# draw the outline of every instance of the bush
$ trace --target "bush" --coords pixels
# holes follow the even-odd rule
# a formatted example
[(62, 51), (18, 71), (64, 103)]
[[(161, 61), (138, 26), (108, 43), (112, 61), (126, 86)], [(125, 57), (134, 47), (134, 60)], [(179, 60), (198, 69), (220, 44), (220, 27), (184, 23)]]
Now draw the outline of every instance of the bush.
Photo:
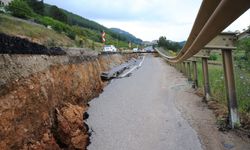
[(25, 0), (27, 3), (32, 9), (35, 13), (42, 15), (44, 14), (44, 4), (43, 0)]
[(53, 18), (54, 19), (58, 20), (65, 23), (68, 23), (68, 19), (66, 14), (60, 9), (56, 6), (51, 6), (49, 12), (49, 16)]
[(217, 54), (211, 54), (209, 58), (207, 59), (212, 60), (217, 60), (218, 58)]
[(32, 10), (29, 6), (26, 1), (22, 0), (14, 0), (7, 6), (7, 10), (14, 16), (21, 18), (29, 18), (34, 15), (33, 11)]
[(37, 16), (35, 20), (37, 22), (46, 26), (50, 26), (56, 31), (60, 33), (64, 32), (69, 38), (74, 39), (75, 39), (76, 34), (75, 33), (71, 28), (70, 26), (59, 21), (52, 19), (54, 18), (47, 17)]
[(241, 50), (245, 51), (245, 58), (248, 60), (250, 60), (250, 38), (245, 38), (243, 39), (238, 42), (237, 49), (238, 51), (242, 51)]
[(67, 32), (65, 31), (69, 30), (69, 26), (68, 26), (61, 22), (53, 19), (54, 18), (46, 17), (38, 17), (34, 20), (37, 20), (35, 21), (46, 26), (50, 26), (55, 30), (58, 32)]
[(67, 31), (66, 34), (67, 36), (73, 40), (75, 40), (76, 35), (75, 31), (74, 33), (71, 29)]

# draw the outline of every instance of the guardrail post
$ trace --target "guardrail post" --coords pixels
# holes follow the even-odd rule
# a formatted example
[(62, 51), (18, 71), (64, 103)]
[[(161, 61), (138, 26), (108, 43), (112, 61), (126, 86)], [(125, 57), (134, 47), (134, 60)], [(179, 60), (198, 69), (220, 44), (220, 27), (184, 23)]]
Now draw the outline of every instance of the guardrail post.
[(187, 71), (188, 81), (189, 81), (193, 80), (191, 78), (191, 69), (190, 62), (187, 62)]
[(184, 75), (184, 69), (185, 71), (184, 67), (185, 69), (185, 63), (183, 61), (181, 64), (181, 71)]
[(183, 62), (183, 73), (185, 77), (186, 75), (186, 71), (187, 73), (186, 66), (186, 62)]
[(225, 82), (225, 86), (226, 88), (228, 105), (229, 117), (230, 126), (233, 128), (238, 125), (240, 124), (239, 117), (237, 109), (238, 108), (237, 103), (236, 92), (235, 83), (233, 66), (232, 55), (232, 50), (230, 49), (223, 49), (222, 52), (223, 63)]
[(196, 61), (192, 61), (193, 63), (193, 86), (192, 87), (196, 89), (198, 88), (198, 77), (197, 66), (197, 62)]
[(179, 71), (180, 70), (179, 63), (177, 63), (177, 70)]
[(202, 57), (202, 63), (203, 79), (204, 89), (205, 99), (206, 101), (210, 100), (210, 94), (211, 96), (210, 91), (209, 79), (208, 70), (208, 58), (204, 57)]

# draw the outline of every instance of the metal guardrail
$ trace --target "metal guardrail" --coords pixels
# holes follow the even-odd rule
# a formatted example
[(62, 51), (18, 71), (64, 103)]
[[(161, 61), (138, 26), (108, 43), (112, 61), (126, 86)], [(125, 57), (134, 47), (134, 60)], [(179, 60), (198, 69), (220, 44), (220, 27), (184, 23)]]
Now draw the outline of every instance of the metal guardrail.
[(171, 57), (167, 56), (169, 62), (171, 62), (175, 63), (184, 61), (191, 57), (197, 53), (208, 43), (219, 34), (228, 26), (246, 11), (250, 8), (250, 1), (248, 0), (236, 0), (238, 1), (232, 0), (203, 0), (203, 1), (196, 19), (190, 34), (186, 43), (183, 48), (180, 52), (176, 57)]
[[(202, 67), (204, 90), (204, 97), (207, 101), (210, 100), (210, 89), (208, 71), (208, 64), (209, 50), (214, 49), (221, 50), (222, 52), (224, 74), (225, 82), (225, 86), (227, 93), (228, 109), (230, 126), (233, 128), (240, 123), (239, 117), (237, 109), (238, 108), (237, 103), (233, 66), (232, 55), (232, 50), (235, 49), (234, 42), (234, 34), (222, 34), (223, 36), (218, 37), (219, 34), (228, 26), (246, 11), (250, 8), (250, 0), (203, 0), (203, 1), (192, 29), (187, 41), (183, 48), (176, 57), (171, 57), (164, 54), (160, 50), (156, 49), (157, 52), (172, 65), (173, 65), (191, 80), (191, 62), (193, 65), (193, 87), (196, 88), (198, 87), (198, 77), (196, 59), (201, 57), (202, 63)], [(206, 49), (205, 53), (198, 54), (202, 49)]]
[(155, 51), (140, 51), (136, 52), (102, 52), (99, 54), (104, 55), (120, 54), (144, 54), (149, 53), (147, 54), (154, 53), (158, 53)]

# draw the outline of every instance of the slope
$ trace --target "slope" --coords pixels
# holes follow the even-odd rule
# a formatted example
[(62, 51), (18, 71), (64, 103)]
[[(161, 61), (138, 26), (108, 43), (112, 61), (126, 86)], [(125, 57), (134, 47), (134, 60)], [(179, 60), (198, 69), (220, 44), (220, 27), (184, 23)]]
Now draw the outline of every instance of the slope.
[(125, 37), (127, 41), (131, 41), (133, 43), (137, 44), (141, 44), (142, 42), (142, 40), (136, 37), (130, 33), (126, 31), (122, 30), (118, 28), (111, 28), (109, 29), (116, 33), (124, 36)]

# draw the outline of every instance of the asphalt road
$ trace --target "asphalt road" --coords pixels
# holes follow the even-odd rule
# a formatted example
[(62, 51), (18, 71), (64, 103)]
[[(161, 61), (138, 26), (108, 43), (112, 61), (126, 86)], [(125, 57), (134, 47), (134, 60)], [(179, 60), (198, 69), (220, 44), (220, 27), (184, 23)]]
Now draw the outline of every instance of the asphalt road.
[(88, 112), (90, 116), (87, 122), (89, 126), (93, 131), (91, 138), (91, 143), (88, 148), (88, 150), (198, 150), (202, 149), (200, 141), (197, 134), (183, 117), (176, 107), (174, 100), (176, 92), (182, 85), (178, 84), (178, 82), (173, 82), (173, 75), (174, 69), (166, 64), (161, 58), (157, 58), (149, 55), (145, 59), (140, 69), (135, 70), (132, 72), (132, 76), (119, 79), (115, 79), (105, 88), (103, 93), (97, 98), (90, 102), (90, 107)]

